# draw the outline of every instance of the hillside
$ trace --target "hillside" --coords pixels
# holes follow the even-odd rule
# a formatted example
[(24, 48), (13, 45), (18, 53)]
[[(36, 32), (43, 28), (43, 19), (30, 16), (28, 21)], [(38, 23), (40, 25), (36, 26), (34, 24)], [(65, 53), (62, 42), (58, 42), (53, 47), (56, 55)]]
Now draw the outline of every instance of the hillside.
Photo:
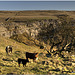
[[(0, 74), (74, 74), (75, 72), (75, 37), (75, 11), (59, 11), (53, 10), (51, 11), (0, 11), (0, 58), (1, 56), (0, 63)], [(26, 58), (25, 56), (25, 52), (38, 52), (39, 54), (38, 58), (39, 58), (37, 62), (31, 62), (27, 63), (27, 67), (23, 67), (21, 63), (21, 67), (18, 66), (17, 59), (20, 58)], [(12, 45), (13, 47), (13, 53), (9, 55), (6, 54), (5, 49), (5, 47), (8, 45)], [(45, 49), (40, 49), (41, 46), (45, 47), (43, 48)], [(31, 59), (30, 61), (32, 61)]]
[[(65, 58), (58, 57), (58, 54), (55, 58), (55, 56), (50, 56), (45, 50), (41, 50), (39, 47), (35, 46), (28, 46), (21, 43), (19, 43), (15, 41), (8, 38), (0, 37), (0, 43), (1, 41), (0, 46), (0, 58), (1, 56), (0, 63), (0, 74), (75, 74), (70, 72), (74, 72), (75, 69), (74, 68), (75, 60), (74, 62), (75, 57), (73, 55), (75, 54), (67, 53), (67, 54), (66, 56), (64, 52)], [(33, 62), (33, 64), (31, 59), (29, 63), (28, 62), (26, 67), (21, 66), (23, 65), (21, 64), (20, 68), (17, 61), (18, 58), (26, 58), (25, 56), (25, 52), (37, 52), (39, 53), (39, 57), (37, 58), (39, 58), (37, 62)], [(5, 49), (5, 47), (8, 45), (13, 45), (13, 53), (8, 55), (6, 54)], [(69, 54), (69, 58), (68, 56)]]

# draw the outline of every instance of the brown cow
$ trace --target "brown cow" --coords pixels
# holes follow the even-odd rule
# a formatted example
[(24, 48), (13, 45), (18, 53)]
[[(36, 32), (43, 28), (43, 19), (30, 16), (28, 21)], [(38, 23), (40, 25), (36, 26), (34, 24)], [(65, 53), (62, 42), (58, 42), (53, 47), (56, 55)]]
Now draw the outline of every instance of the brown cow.
[(33, 61), (37, 61), (36, 60), (38, 57), (38, 53), (32, 53), (26, 52), (26, 59), (31, 58), (29, 59), (33, 59)]

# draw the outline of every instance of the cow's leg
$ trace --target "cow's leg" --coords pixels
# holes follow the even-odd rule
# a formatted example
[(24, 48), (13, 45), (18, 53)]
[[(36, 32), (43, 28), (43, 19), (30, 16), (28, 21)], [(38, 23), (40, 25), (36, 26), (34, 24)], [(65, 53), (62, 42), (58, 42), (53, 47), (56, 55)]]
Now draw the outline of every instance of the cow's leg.
[(20, 63), (19, 66), (20, 68)]
[(35, 59), (33, 59), (33, 62), (35, 62)]
[(10, 53), (10, 49), (8, 49), (8, 53)]
[(12, 50), (11, 48), (11, 52), (12, 54)]
[(26, 64), (23, 64), (23, 68), (24, 66)]
[(26, 63), (25, 66), (26, 68)]
[(12, 53), (12, 50), (10, 50), (10, 53)]
[(8, 50), (6, 48), (6, 52), (8, 55)]
[(19, 61), (18, 59), (18, 64), (20, 68), (20, 66), (21, 61)]
[(8, 51), (5, 52), (8, 54)]
[(10, 48), (10, 52), (12, 53), (12, 48)]

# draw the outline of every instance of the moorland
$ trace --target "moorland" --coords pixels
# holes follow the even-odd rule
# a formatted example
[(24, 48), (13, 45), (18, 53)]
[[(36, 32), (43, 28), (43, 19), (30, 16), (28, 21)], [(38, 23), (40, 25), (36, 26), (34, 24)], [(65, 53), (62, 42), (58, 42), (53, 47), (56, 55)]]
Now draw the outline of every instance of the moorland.
[[(75, 74), (75, 11), (67, 11), (49, 10), (40, 10), (36, 11), (0, 11), (0, 74), (35, 74)], [(25, 67), (23, 67), (22, 64), (21, 64), (20, 68), (17, 61), (18, 58), (21, 58), (26, 59), (25, 52), (37, 52), (39, 53), (37, 62), (33, 62), (31, 59), (30, 62), (26, 64), (28, 65)], [(5, 48), (9, 45), (11, 45), (13, 49), (12, 54), (6, 54)], [(43, 49), (40, 48), (43, 47)]]

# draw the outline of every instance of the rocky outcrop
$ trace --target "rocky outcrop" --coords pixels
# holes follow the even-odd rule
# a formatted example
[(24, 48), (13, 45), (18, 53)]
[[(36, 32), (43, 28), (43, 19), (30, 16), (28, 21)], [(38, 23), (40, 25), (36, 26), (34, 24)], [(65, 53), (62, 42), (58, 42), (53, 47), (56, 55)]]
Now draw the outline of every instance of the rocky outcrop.
[[(75, 28), (72, 28), (71, 21), (69, 26), (65, 24), (67, 24), (70, 22), (66, 23), (68, 22), (63, 22), (59, 19), (42, 19), (40, 20), (28, 21), (22, 22), (24, 21), (18, 22), (15, 21), (11, 22), (6, 21), (6, 23), (2, 22), (0, 24), (0, 35), (5, 37), (9, 37), (9, 38), (11, 37), (17, 41), (20, 42), (24, 43), (25, 44), (29, 44), (31, 40), (32, 43), (29, 45), (33, 44), (37, 44), (36, 40), (40, 41), (39, 42), (37, 46), (43, 45), (42, 42), (43, 42), (48, 45), (51, 46), (51, 45), (53, 46), (51, 50), (53, 51), (51, 52), (55, 51), (63, 49), (65, 46), (66, 45), (69, 43), (72, 43), (73, 46), (75, 44), (74, 41), (75, 39), (73, 33), (74, 35), (74, 31), (73, 29)], [(70, 48), (72, 48), (71, 46)], [(14, 35), (14, 38), (13, 37)]]
[(8, 28), (3, 27), (5, 26), (0, 26), (0, 35), (6, 37), (10, 37), (10, 32), (6, 29)]
[(23, 34), (25, 32), (30, 36), (33, 38), (35, 38), (36, 37), (43, 26), (47, 27), (48, 25), (52, 24), (54, 29), (57, 28), (57, 27), (60, 22), (61, 21), (55, 20), (50, 19), (48, 20), (42, 20), (29, 23), (18, 23), (12, 22), (8, 24), (2, 23), (0, 23), (0, 27), (1, 29), (0, 30), (1, 36), (10, 37), (17, 34)]

